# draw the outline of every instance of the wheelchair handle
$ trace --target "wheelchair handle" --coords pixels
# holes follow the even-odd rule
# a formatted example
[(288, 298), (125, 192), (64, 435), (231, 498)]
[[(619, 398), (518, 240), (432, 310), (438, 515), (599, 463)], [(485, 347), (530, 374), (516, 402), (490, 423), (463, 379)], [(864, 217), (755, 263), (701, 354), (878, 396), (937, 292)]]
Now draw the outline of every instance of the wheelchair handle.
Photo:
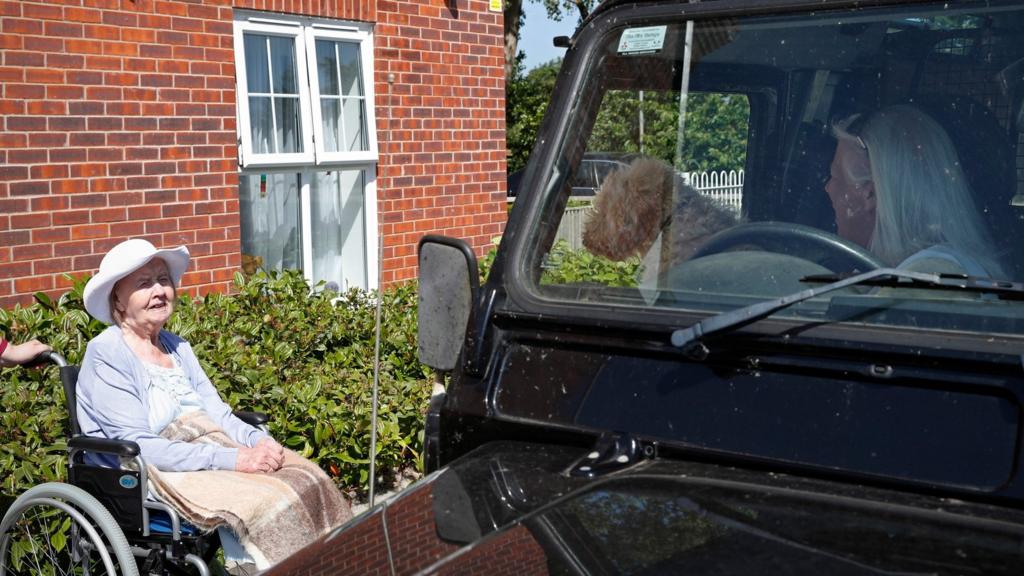
[(60, 354), (52, 350), (40, 353), (24, 364), (24, 367), (30, 368), (40, 366), (47, 363), (52, 363), (59, 367), (63, 367), (68, 366), (66, 359)]

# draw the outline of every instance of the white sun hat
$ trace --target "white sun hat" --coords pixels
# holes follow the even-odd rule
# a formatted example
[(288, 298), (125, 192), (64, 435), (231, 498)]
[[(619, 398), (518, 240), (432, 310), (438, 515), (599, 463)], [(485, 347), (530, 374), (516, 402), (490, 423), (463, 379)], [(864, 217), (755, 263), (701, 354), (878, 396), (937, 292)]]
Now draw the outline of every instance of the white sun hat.
[(142, 239), (130, 239), (117, 244), (105, 255), (100, 264), (99, 271), (87, 283), (84, 290), (84, 301), (86, 309), (94, 318), (107, 324), (113, 324), (110, 308), (110, 294), (117, 282), (140, 268), (155, 258), (161, 258), (166, 263), (175, 286), (179, 286), (181, 278), (187, 269), (190, 261), (190, 253), (185, 245), (175, 248), (158, 250), (149, 241)]

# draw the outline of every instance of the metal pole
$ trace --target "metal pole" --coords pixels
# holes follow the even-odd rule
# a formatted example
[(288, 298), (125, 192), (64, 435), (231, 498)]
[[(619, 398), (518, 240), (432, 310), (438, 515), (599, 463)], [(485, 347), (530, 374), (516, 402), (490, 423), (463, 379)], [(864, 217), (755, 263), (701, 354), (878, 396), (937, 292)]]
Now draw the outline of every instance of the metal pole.
[(644, 90), (639, 90), (639, 112), (638, 116), (639, 126), (639, 151), (641, 155), (645, 153), (644, 139), (645, 135), (644, 101)]
[[(378, 218), (378, 284), (375, 317), (374, 374), (373, 378), (371, 424), (370, 458), (369, 477), (369, 505), (373, 508), (375, 501), (375, 471), (378, 405), (379, 401), (379, 387), (381, 327), (381, 314), (383, 295), (382, 283), (383, 269), (383, 234), (382, 227)], [(394, 73), (389, 73), (387, 77), (388, 87), (388, 106), (385, 107), (388, 132), (387, 142), (390, 142), (390, 100), (391, 90), (394, 80)], [(378, 186), (378, 198), (384, 187)]]
[(674, 167), (678, 170), (685, 170), (683, 154), (683, 147), (685, 139), (685, 124), (689, 86), (691, 70), (691, 64), (693, 40), (694, 24), (692, 20), (687, 22), (685, 35), (684, 56), (683, 62), (680, 88), (679, 117), (677, 131), (677, 143), (674, 161)]

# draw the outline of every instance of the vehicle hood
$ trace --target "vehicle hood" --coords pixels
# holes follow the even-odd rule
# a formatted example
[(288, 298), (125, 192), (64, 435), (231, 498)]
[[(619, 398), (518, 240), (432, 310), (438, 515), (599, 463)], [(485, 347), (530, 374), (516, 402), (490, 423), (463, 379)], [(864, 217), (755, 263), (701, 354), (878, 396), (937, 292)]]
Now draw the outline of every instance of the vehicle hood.
[(820, 573), (846, 574), (1018, 574), (1024, 563), (1024, 512), (1009, 508), (755, 470), (654, 458), (598, 479), (575, 478), (566, 473), (587, 452), (576, 448), (527, 443), (503, 442), (488, 444), (410, 487), (395, 499), (378, 506), (270, 570), (266, 574), (410, 574), (494, 572), (528, 574), (711, 574)]

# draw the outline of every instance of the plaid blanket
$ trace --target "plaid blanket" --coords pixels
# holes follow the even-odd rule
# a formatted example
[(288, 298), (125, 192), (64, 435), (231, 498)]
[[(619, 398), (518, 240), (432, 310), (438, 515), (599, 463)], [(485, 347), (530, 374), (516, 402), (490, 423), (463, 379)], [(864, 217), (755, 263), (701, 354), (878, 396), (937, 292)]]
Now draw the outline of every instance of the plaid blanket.
[[(267, 475), (227, 471), (165, 472), (148, 465), (150, 489), (165, 502), (175, 508), (185, 520), (206, 532), (224, 524), (231, 528), (247, 551), (255, 560), (258, 568), (263, 569), (277, 563), (352, 517), (349, 504), (327, 475), (312, 462), (287, 449), (282, 469)], [(211, 443), (232, 447), (238, 447), (203, 411), (184, 414), (167, 426), (161, 435), (170, 440), (198, 443)]]

